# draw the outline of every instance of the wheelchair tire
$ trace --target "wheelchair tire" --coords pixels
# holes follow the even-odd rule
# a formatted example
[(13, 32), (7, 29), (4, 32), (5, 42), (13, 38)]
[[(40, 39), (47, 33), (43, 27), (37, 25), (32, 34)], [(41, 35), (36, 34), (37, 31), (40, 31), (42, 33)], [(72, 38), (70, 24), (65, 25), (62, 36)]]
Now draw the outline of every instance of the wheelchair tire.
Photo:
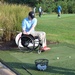
[[(39, 37), (36, 37), (34, 41), (34, 49), (37, 49), (40, 45), (40, 41)], [(37, 45), (37, 46), (36, 47), (36, 45)]]
[[(37, 37), (36, 39), (32, 35), (24, 35), (23, 33), (22, 36), (19, 38), (19, 40), (18, 40), (18, 47), (22, 51), (22, 50), (26, 50), (26, 48), (31, 51), (37, 49), (39, 47), (39, 42), (40, 42), (39, 38)], [(30, 46), (31, 44), (32, 46)], [(37, 43), (37, 46), (36, 46)], [(36, 40), (37, 39), (37, 40)], [(21, 45), (20, 44), (21, 44)]]
[(25, 49), (25, 48), (21, 43), (21, 36), (18, 40), (18, 47), (20, 51), (24, 51)]
[(35, 46), (34, 48), (35, 44), (34, 46), (34, 39), (32, 35), (26, 35), (25, 37), (25, 35), (21, 37), (21, 42), (23, 46), (24, 47), (25, 47), (29, 50), (34, 50)]

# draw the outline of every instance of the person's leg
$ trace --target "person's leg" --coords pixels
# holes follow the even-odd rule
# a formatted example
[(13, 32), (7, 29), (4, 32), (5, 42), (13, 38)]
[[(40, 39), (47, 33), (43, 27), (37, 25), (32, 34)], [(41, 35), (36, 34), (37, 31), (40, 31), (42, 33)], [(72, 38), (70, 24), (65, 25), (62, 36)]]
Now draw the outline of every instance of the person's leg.
[(40, 47), (44, 50), (49, 50), (51, 48), (47, 47), (46, 40), (46, 33), (41, 31), (36, 31), (31, 33), (33, 36), (39, 36), (39, 37), (41, 41), (42, 46)]
[(40, 16), (41, 18), (41, 14), (40, 12)]
[(37, 31), (30, 33), (34, 36), (39, 36), (40, 39), (42, 44), (42, 47), (46, 46), (46, 33), (41, 31)]
[(60, 13), (58, 11), (58, 17), (60, 17)]
[(60, 12), (60, 18), (61, 16), (61, 10)]
[(58, 16), (60, 19), (61, 15), (61, 12), (62, 11), (58, 12)]
[(39, 17), (41, 17), (41, 12), (39, 12)]

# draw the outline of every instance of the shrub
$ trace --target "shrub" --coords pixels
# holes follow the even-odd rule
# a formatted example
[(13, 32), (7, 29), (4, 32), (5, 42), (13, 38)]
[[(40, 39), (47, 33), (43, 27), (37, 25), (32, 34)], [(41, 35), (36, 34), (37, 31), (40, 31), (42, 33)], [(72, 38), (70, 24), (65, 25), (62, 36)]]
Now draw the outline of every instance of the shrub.
[(0, 25), (3, 29), (3, 40), (7, 41), (11, 41), (9, 40), (14, 39), (15, 35), (16, 35), (16, 31), (21, 31), (21, 23), (22, 19), (28, 15), (28, 12), (32, 9), (30, 7), (23, 5), (15, 5), (11, 4), (13, 5), (3, 4), (1, 5), (0, 6), (1, 13), (0, 14), (1, 14), (0, 17), (1, 21), (0, 19)]

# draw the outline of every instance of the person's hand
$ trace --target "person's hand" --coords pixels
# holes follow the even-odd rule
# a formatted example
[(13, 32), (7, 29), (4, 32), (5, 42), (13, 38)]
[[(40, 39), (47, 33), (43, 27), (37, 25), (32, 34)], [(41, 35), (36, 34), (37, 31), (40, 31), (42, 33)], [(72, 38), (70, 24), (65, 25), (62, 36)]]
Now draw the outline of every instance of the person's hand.
[(23, 32), (23, 34), (28, 35), (29, 35), (27, 32)]
[(27, 32), (28, 36), (30, 33), (31, 32)]

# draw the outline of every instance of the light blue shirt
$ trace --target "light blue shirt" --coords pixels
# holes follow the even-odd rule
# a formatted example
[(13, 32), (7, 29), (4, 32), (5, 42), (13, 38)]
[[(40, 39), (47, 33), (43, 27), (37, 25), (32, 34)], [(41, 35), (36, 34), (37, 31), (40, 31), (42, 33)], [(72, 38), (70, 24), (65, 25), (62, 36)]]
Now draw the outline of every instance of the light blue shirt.
[[(29, 32), (33, 25), (35, 25), (36, 27), (37, 23), (37, 19), (35, 18), (34, 18), (31, 20), (28, 19), (28, 17), (26, 18), (22, 21), (22, 29), (26, 31), (27, 32)], [(36, 29), (31, 30), (34, 31)]]

